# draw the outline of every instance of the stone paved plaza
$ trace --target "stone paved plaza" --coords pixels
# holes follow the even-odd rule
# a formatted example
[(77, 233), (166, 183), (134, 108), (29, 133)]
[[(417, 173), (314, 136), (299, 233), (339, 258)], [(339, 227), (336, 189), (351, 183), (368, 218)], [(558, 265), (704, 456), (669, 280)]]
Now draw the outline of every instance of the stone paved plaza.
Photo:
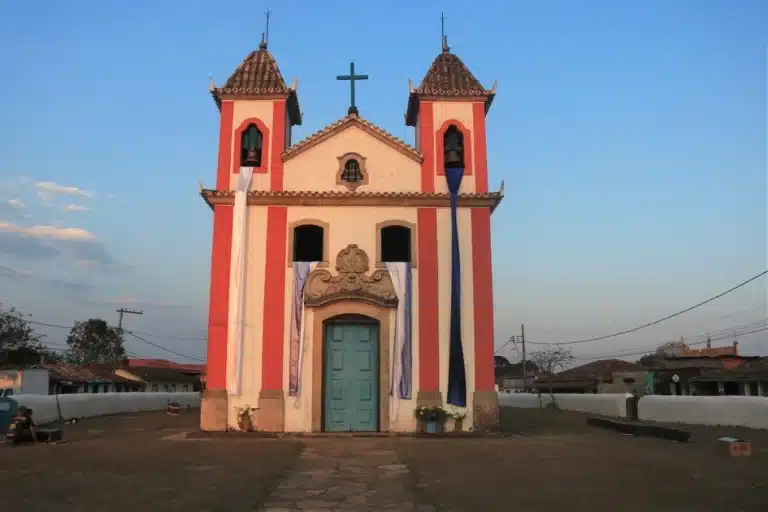
[(312, 439), (307, 444), (296, 465), (271, 493), (261, 510), (271, 512), (285, 512), (299, 510), (329, 511), (334, 510), (381, 511), (413, 511), (432, 512), (438, 510), (432, 504), (419, 500), (415, 488), (415, 482), (407, 466), (401, 462), (389, 439), (361, 438), (348, 442), (338, 438)]
[[(503, 410), (503, 423), (509, 436), (467, 439), (382, 437), (290, 437), (267, 439), (247, 435), (193, 436), (198, 417), (193, 413), (175, 417), (158, 413), (91, 419), (66, 427), (66, 444), (11, 448), (0, 445), (0, 510), (76, 512), (149, 511), (176, 512), (335, 511), (348, 510), (373, 511), (502, 512), (521, 510), (540, 512), (646, 512), (763, 511), (768, 500), (768, 432), (694, 427), (691, 444), (628, 436), (586, 427), (583, 415), (533, 410)], [(734, 459), (717, 439), (721, 434), (747, 438), (753, 442), (753, 457)]]

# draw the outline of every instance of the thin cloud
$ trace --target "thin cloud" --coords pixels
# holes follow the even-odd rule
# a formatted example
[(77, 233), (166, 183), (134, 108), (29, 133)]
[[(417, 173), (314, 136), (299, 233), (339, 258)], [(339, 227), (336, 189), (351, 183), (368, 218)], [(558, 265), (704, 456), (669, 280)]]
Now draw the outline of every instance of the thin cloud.
[(26, 208), (25, 204), (23, 203), (21, 199), (16, 198), (14, 199), (10, 199), (6, 201), (5, 202), (6, 205), (11, 208), (18, 209), (22, 209)]
[(89, 208), (82, 205), (74, 204), (69, 204), (64, 206), (63, 211), (66, 212), (82, 212), (89, 211)]
[(0, 280), (4, 280), (22, 282), (43, 288), (78, 295), (84, 295), (91, 291), (94, 287), (88, 283), (51, 278), (39, 274), (34, 271), (26, 269), (17, 269), (4, 265), (0, 265)]
[(93, 304), (141, 308), (176, 309), (182, 309), (187, 308), (190, 306), (170, 303), (167, 302), (146, 300), (140, 299), (134, 296), (124, 296), (122, 297), (108, 298), (92, 300), (88, 301)]
[(72, 228), (47, 225), (38, 225), (26, 227), (0, 221), (0, 251), (18, 258), (41, 259), (49, 259), (57, 257), (67, 257), (73, 261), (89, 261), (94, 266), (110, 267), (117, 264), (103, 243), (98, 240), (95, 234), (81, 228)]
[(51, 181), (41, 181), (36, 183), (37, 189), (41, 192), (53, 195), (60, 195), (77, 196), (91, 199), (96, 195), (91, 192), (79, 188), (74, 186), (63, 186)]

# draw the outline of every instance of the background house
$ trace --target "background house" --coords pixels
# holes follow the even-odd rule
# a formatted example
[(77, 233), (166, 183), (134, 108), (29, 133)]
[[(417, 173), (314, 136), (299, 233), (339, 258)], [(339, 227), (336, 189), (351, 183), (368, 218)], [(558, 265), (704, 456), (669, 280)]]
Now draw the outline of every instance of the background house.
[[(641, 394), (648, 369), (638, 364), (616, 359), (604, 359), (566, 370), (553, 375), (544, 375), (537, 378), (533, 385), (534, 389), (539, 392), (545, 393), (551, 391), (558, 393), (610, 393), (637, 392)], [(617, 374), (618, 381), (614, 381), (614, 374)]]
[(95, 365), (79, 366), (63, 364), (45, 364), (39, 366), (49, 371), (50, 394), (96, 393), (119, 392), (130, 392), (141, 391), (141, 386), (132, 380), (116, 375), (114, 365)]
[(524, 381), (528, 391), (532, 388), (533, 383), (541, 373), (538, 368), (533, 362), (527, 361), (525, 367), (525, 371), (527, 378), (523, 380), (523, 362), (496, 364), (495, 369), (495, 382), (498, 389), (502, 391), (521, 392), (525, 391), (524, 386)]
[(183, 374), (197, 378), (197, 382), (193, 391), (202, 391), (205, 386), (205, 380), (206, 364), (197, 364), (179, 363), (162, 359), (141, 359), (135, 358), (127, 360), (126, 365), (127, 369), (146, 368), (161, 368), (174, 370)]
[(142, 390), (148, 392), (192, 392), (200, 389), (200, 380), (199, 376), (186, 374), (173, 369), (146, 366), (144, 367), (126, 367), (115, 370), (117, 375), (140, 385)]

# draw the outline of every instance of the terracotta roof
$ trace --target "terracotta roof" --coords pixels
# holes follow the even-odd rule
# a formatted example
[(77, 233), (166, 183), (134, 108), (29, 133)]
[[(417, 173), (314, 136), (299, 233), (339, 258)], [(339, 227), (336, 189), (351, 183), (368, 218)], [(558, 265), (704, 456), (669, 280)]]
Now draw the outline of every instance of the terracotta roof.
[(234, 71), (223, 87), (215, 90), (221, 94), (238, 95), (283, 94), (290, 93), (291, 89), (287, 87), (275, 59), (267, 49), (266, 45), (262, 44), (257, 50), (251, 52)]
[(495, 95), (495, 86), (489, 90), (484, 87), (458, 56), (445, 49), (436, 57), (419, 86), (415, 89), (411, 86), (410, 94), (406, 114), (406, 125), (415, 126), (417, 121), (419, 101), (421, 97), (452, 98), (484, 98), (486, 114), (489, 109)]
[(206, 369), (206, 364), (193, 364), (179, 363), (163, 359), (138, 359), (134, 358), (127, 360), (128, 369), (133, 368), (151, 367), (152, 368), (163, 368), (175, 370), (188, 373), (204, 373)]
[(423, 160), (423, 154), (389, 132), (366, 120), (358, 115), (350, 114), (291, 146), (281, 155), (284, 162), (292, 158), (351, 127), (356, 127), (362, 130), (414, 160), (420, 164)]
[(178, 370), (168, 368), (146, 367), (133, 367), (129, 368), (123, 368), (122, 371), (129, 373), (137, 377), (144, 382), (157, 383), (195, 383), (200, 382), (198, 377), (188, 375)]
[(449, 51), (443, 51), (436, 57), (421, 83), (415, 92), (422, 95), (443, 96), (484, 96), (490, 94), (490, 91), (486, 90), (459, 57)]
[(46, 364), (41, 366), (49, 371), (51, 381), (69, 381), (81, 383), (103, 383), (108, 382), (129, 383), (133, 381), (119, 376), (114, 373), (114, 367), (107, 365), (93, 365), (81, 366), (62, 364)]
[(267, 45), (262, 42), (257, 50), (251, 52), (235, 70), (222, 87), (218, 88), (211, 86), (211, 92), (219, 107), (221, 99), (226, 97), (247, 98), (256, 98), (262, 96), (287, 96), (287, 108), (292, 125), (301, 125), (301, 114), (295, 89), (287, 86), (274, 57), (267, 49)]
[(613, 372), (647, 371), (647, 368), (637, 364), (622, 360), (616, 359), (605, 359), (596, 361), (558, 373), (548, 378), (542, 380), (552, 380), (552, 382), (560, 381), (593, 380), (611, 380)]

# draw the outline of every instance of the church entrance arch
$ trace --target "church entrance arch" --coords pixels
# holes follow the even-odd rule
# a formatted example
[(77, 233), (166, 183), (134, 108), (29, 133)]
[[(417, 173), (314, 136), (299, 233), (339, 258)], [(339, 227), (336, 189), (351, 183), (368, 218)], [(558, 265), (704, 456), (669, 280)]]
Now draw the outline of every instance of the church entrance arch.
[(367, 254), (355, 245), (351, 245), (339, 252), (336, 261), (336, 275), (323, 268), (317, 268), (309, 275), (305, 289), (305, 304), (312, 314), (312, 430), (316, 432), (329, 431), (389, 431), (390, 347), (397, 298), (389, 274), (383, 270), (375, 270), (370, 274)]

